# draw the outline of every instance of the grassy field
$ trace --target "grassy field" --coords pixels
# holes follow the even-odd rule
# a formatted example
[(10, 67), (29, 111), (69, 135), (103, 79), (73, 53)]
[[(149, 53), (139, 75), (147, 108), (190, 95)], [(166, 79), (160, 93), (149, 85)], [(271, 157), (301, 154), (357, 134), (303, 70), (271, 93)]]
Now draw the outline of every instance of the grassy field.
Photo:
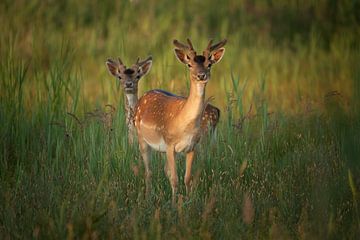
[[(3, 0), (0, 6), (0, 239), (227, 239), (355, 239), (360, 233), (360, 2), (356, 0), (284, 1), (257, 0), (191, 1), (140, 0), (124, 1), (45, 1)], [(207, 86), (207, 96), (214, 96), (213, 103), (223, 111), (216, 135), (201, 140), (193, 169), (193, 193), (186, 198), (184, 185), (180, 184), (178, 206), (171, 206), (171, 188), (163, 170), (164, 155), (152, 153), (153, 190), (149, 199), (145, 198), (144, 168), (137, 146), (128, 146), (123, 103), (123, 94), (119, 85), (107, 71), (105, 64), (106, 58), (120, 56), (128, 66), (139, 57), (153, 56), (153, 65), (149, 74), (140, 82), (140, 94), (155, 87), (186, 95), (189, 87), (188, 71), (174, 57), (172, 42), (174, 38), (184, 41), (189, 36), (197, 49), (202, 50), (210, 38), (217, 40), (228, 38), (224, 59), (212, 69), (212, 77)], [(182, 183), (185, 168), (184, 155), (178, 156), (178, 172)]]

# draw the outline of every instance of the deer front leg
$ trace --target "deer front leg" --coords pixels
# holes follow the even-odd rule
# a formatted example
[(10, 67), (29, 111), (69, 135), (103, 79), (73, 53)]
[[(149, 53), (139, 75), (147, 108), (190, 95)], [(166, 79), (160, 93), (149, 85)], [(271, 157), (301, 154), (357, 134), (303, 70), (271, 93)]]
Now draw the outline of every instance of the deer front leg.
[(168, 167), (168, 163), (166, 158), (164, 165), (164, 171), (167, 177), (170, 179), (170, 175), (171, 177), (170, 172)]
[(178, 181), (177, 170), (176, 171), (175, 153), (174, 148), (173, 146), (169, 146), (167, 149), (167, 161), (166, 166), (170, 183), (172, 188), (172, 200), (173, 206), (176, 202), (176, 197)]
[(128, 129), (128, 138), (129, 142), (127, 142), (131, 145), (135, 144), (134, 143), (134, 141), (136, 137), (137, 133), (136, 129), (132, 120), (132, 117), (130, 113), (128, 113), (127, 117), (126, 122)]
[(187, 153), (186, 156), (186, 169), (184, 178), (184, 182), (186, 187), (186, 192), (187, 196), (189, 196), (191, 188), (190, 184), (191, 174), (192, 165), (195, 153), (194, 149), (193, 151)]
[(135, 131), (134, 127), (129, 125), (128, 131), (128, 135), (129, 145), (133, 145), (134, 143)]
[(146, 197), (148, 197), (151, 191), (151, 177), (152, 173), (149, 166), (150, 156), (150, 148), (148, 144), (141, 138), (139, 136), (139, 140), (140, 150), (143, 160), (145, 169), (145, 174), (146, 192)]

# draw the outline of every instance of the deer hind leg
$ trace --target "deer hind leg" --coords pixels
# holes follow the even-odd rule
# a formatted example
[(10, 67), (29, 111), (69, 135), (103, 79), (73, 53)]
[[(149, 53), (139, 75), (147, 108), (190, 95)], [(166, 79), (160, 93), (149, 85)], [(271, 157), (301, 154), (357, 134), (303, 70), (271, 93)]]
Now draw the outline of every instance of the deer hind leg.
[(152, 173), (150, 169), (150, 147), (143, 139), (139, 137), (139, 139), (140, 151), (143, 159), (145, 170), (145, 174), (146, 192), (146, 196), (148, 197), (151, 191), (151, 177)]
[(184, 183), (186, 188), (186, 192), (187, 196), (189, 196), (191, 189), (190, 183), (191, 177), (191, 173), (192, 165), (194, 158), (195, 152), (194, 150), (192, 151), (187, 153), (186, 156), (186, 169), (184, 179)]
[(175, 153), (174, 148), (173, 146), (169, 146), (167, 150), (167, 158), (166, 169), (169, 174), (168, 175), (169, 179), (172, 189), (172, 203), (175, 204), (176, 202), (176, 197), (178, 182), (177, 169), (176, 171)]

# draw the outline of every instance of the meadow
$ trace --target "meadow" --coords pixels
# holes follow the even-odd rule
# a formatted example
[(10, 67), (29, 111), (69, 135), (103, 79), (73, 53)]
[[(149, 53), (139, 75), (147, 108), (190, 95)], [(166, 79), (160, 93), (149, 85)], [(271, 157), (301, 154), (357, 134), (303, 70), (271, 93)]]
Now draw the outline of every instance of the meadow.
[[(0, 239), (288, 239), (356, 239), (360, 232), (360, 2), (347, 0), (291, 1), (279, 0), (168, 1), (164, 0), (100, 1), (45, 1), (3, 0), (0, 6)], [(221, 109), (221, 119), (215, 134), (202, 139), (198, 146), (192, 174), (192, 193), (186, 197), (183, 179), (185, 168), (184, 154), (178, 154), (179, 192), (177, 207), (171, 205), (171, 188), (163, 169), (165, 156), (152, 152), (153, 190), (149, 198), (145, 198), (144, 168), (138, 147), (128, 145), (124, 106), (124, 96), (119, 83), (108, 72), (105, 64), (106, 58), (119, 56), (129, 66), (139, 57), (154, 56), (151, 72), (140, 80), (140, 96), (147, 90), (161, 88), (186, 97), (189, 86), (189, 72), (174, 56), (172, 39), (184, 41), (189, 37), (198, 51), (205, 48), (209, 39), (220, 40), (227, 37), (226, 53), (222, 61), (213, 67), (206, 94), (214, 97), (213, 104)]]

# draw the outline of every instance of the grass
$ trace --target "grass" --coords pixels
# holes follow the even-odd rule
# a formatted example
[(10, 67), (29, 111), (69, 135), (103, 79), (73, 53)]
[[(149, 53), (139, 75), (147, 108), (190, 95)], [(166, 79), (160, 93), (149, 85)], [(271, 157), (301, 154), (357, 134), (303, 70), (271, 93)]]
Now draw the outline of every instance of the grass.
[[(232, 239), (236, 238), (299, 239), (356, 239), (360, 232), (359, 194), (360, 178), (359, 152), (360, 136), (360, 71), (357, 65), (360, 60), (357, 1), (320, 1), (299, 4), (295, 1), (253, 1), (228, 1), (219, 5), (206, 0), (193, 3), (160, 1), (106, 1), (102, 3), (74, 1), (53, 2), (35, 1), (25, 4), (19, 0), (0, 3), (0, 57), (0, 239), (126, 238), (145, 239), (182, 238), (189, 239)], [(213, 104), (220, 107), (222, 114), (217, 134), (201, 140), (193, 169), (193, 192), (187, 199), (184, 186), (180, 183), (178, 207), (171, 207), (171, 189), (163, 170), (164, 155), (152, 153), (153, 191), (149, 199), (145, 199), (144, 169), (137, 146), (128, 146), (121, 88), (107, 72), (104, 61), (109, 57), (119, 55), (128, 65), (139, 57), (153, 54), (154, 62), (151, 72), (140, 84), (140, 94), (147, 90), (160, 87), (182, 95), (187, 93), (188, 71), (174, 59), (171, 43), (172, 38), (184, 39), (190, 36), (196, 47), (205, 46), (209, 38), (228, 38), (224, 60), (213, 67), (211, 80), (206, 93), (215, 97)], [(181, 183), (185, 171), (184, 155), (178, 155), (178, 170)]]

